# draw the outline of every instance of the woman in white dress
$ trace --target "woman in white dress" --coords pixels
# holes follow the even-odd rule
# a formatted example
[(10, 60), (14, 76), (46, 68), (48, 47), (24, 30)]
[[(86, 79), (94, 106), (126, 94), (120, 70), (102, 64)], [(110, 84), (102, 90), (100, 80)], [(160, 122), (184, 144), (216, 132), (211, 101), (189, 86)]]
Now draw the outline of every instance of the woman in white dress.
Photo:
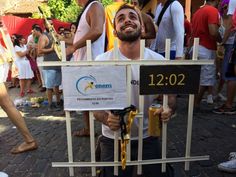
[(21, 35), (17, 35), (17, 37), (15, 41), (14, 42), (15, 50), (16, 54), (16, 58), (15, 63), (17, 67), (19, 72), (19, 76), (18, 77), (20, 81), (20, 95), (22, 98), (25, 94), (25, 90), (27, 90), (27, 93), (33, 93), (33, 91), (31, 89), (31, 80), (34, 76), (33, 72), (31, 68), (30, 63), (26, 56), (29, 52), (30, 49), (27, 49), (27, 47), (25, 44), (26, 42), (23, 36)]

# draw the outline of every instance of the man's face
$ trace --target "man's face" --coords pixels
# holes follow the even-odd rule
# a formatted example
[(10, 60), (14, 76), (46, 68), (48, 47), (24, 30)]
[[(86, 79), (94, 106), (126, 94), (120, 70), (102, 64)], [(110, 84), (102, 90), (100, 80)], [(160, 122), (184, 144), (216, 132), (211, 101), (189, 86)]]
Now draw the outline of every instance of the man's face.
[(33, 32), (34, 35), (38, 37), (38, 35), (39, 37), (41, 33), (38, 31), (34, 29)]
[(133, 5), (139, 7), (139, 3), (138, 0), (132, 0), (131, 3)]
[(126, 8), (128, 9), (123, 9), (119, 11), (116, 15), (115, 20), (115, 28), (116, 26), (115, 32), (118, 38), (122, 41), (132, 42), (137, 40), (141, 35), (141, 23), (138, 15), (136, 11), (132, 9), (130, 9)]

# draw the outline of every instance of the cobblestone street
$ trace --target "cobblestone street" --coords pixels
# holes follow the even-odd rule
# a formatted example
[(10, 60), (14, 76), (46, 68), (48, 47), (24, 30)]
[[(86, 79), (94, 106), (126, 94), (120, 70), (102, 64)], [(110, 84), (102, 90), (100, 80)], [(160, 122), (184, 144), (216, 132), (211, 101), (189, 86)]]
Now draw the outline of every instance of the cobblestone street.
[[(25, 119), (30, 130), (38, 142), (39, 146), (38, 150), (21, 154), (15, 155), (10, 154), (10, 149), (19, 144), (22, 140), (20, 135), (17, 130), (9, 120), (3, 110), (0, 110), (0, 170), (6, 173), (11, 177), (65, 177), (69, 176), (69, 172), (67, 168), (52, 168), (51, 162), (68, 162), (67, 155), (66, 124), (63, 112), (57, 112), (52, 116), (44, 105), (39, 108), (23, 107), (19, 108), (24, 115)], [(235, 177), (235, 174), (229, 174), (217, 171), (217, 164), (228, 159), (229, 152), (236, 152), (236, 115), (219, 115), (211, 113), (212, 107), (203, 102), (200, 111), (194, 114), (192, 138), (191, 156), (195, 156), (210, 155), (210, 161), (191, 162), (190, 171), (184, 171), (184, 163), (174, 163), (175, 173), (175, 177)], [(183, 157), (185, 154), (185, 146), (187, 126), (188, 96), (181, 96), (178, 100), (178, 107), (177, 116), (170, 121), (168, 125), (168, 157)], [(85, 137), (73, 137), (73, 147), (74, 161), (90, 161), (90, 145), (89, 138)], [(72, 111), (72, 131), (83, 127), (81, 116)], [(80, 177), (91, 177), (91, 168), (75, 168), (75, 176)], [(101, 134), (100, 124), (96, 121), (95, 125), (97, 134)], [(13, 98), (15, 90), (13, 89), (9, 91)]]

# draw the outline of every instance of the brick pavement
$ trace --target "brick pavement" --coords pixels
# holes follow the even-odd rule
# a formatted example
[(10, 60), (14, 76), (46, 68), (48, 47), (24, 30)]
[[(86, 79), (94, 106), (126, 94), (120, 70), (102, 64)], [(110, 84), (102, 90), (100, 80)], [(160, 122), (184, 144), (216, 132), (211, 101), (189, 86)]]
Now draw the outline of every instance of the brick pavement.
[[(37, 140), (40, 146), (38, 150), (17, 155), (11, 155), (9, 152), (11, 148), (21, 142), (21, 138), (16, 129), (6, 117), (2, 110), (0, 110), (0, 171), (4, 171), (11, 177), (67, 177), (69, 173), (67, 168), (51, 168), (51, 162), (60, 162), (67, 161), (66, 125), (64, 117), (59, 113), (55, 113), (53, 117), (44, 107), (37, 108), (23, 107), (20, 109), (24, 114), (28, 127)], [(194, 114), (191, 155), (210, 155), (210, 161), (191, 162), (191, 169), (188, 173), (184, 171), (184, 163), (177, 163), (173, 164), (175, 169), (176, 177), (235, 177), (236, 175), (219, 172), (217, 169), (217, 164), (223, 161), (227, 160), (229, 152), (236, 151), (236, 130), (235, 126), (236, 122), (236, 116), (217, 115), (210, 112), (212, 108), (203, 103), (202, 108), (198, 113)], [(188, 104), (186, 96), (182, 96), (178, 101), (178, 114), (176, 118), (172, 119), (168, 125), (168, 157), (173, 157), (184, 156), (185, 152), (185, 147), (187, 116), (187, 106)], [(89, 138), (81, 138), (73, 137), (74, 161), (89, 161), (90, 157), (89, 148)], [(72, 130), (83, 127), (81, 117), (75, 113), (72, 113)], [(82, 177), (91, 177), (90, 168), (75, 168), (75, 176)], [(101, 132), (99, 123), (96, 123), (96, 130), (99, 134)]]

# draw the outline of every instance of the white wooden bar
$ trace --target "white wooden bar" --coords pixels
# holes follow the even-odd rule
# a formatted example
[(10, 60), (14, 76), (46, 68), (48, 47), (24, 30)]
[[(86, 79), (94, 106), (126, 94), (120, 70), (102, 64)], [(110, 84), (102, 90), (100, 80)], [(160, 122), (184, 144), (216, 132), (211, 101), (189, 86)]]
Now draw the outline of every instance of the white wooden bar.
[[(140, 118), (139, 119), (139, 132), (138, 136), (139, 134), (138, 143), (138, 161), (142, 161), (143, 149), (143, 114), (142, 114)], [(144, 104), (144, 96), (143, 96), (139, 94), (139, 107), (138, 111), (142, 113), (143, 113)], [(140, 59), (143, 59), (144, 57), (145, 41), (143, 40), (141, 40), (140, 45)], [(142, 165), (138, 165), (137, 170), (137, 174), (140, 175), (142, 174)]]
[[(70, 163), (72, 162), (73, 164), (73, 152), (71, 132), (71, 121), (70, 112), (68, 111), (65, 112), (66, 117), (66, 121), (67, 137), (67, 143), (68, 155), (68, 159)], [(62, 41), (61, 40), (60, 45), (62, 53), (62, 61), (66, 62), (66, 56), (65, 43), (66, 42)], [(70, 176), (74, 176), (74, 170), (71, 166), (69, 169), (69, 174)]]
[(209, 65), (214, 64), (214, 61), (212, 60), (201, 60), (197, 61), (189, 60), (177, 60), (179, 61), (173, 60), (169, 60), (171, 61), (165, 60), (144, 60), (146, 61), (134, 60), (130, 61), (122, 60), (118, 62), (113, 60), (108, 60), (110, 61), (84, 61), (76, 62), (78, 61), (73, 61), (61, 62), (63, 61), (57, 62), (40, 62), (38, 66), (89, 66), (108, 65), (126, 65), (130, 64), (130, 65), (134, 64), (139, 65), (158, 65), (162, 66), (171, 65)]
[[(120, 132), (116, 131), (114, 133), (114, 162), (118, 162), (119, 158), (119, 140), (118, 142), (119, 137), (119, 133)], [(115, 61), (119, 60), (118, 49), (118, 41), (119, 40), (115, 39), (114, 44), (114, 56), (113, 61)], [(114, 175), (117, 176), (118, 176), (118, 166), (114, 166)]]
[[(166, 155), (167, 141), (167, 124), (166, 122), (162, 122), (162, 159), (166, 159)], [(165, 54), (165, 58), (168, 60), (170, 60), (170, 41), (171, 43), (170, 39), (166, 39)], [(163, 109), (166, 110), (168, 106), (168, 96), (164, 94), (163, 97)], [(166, 165), (164, 162), (162, 165), (162, 172), (166, 172)]]
[(92, 55), (91, 42), (90, 40), (87, 40), (86, 43), (87, 48), (86, 49), (87, 61), (91, 62), (92, 60)]
[[(190, 157), (191, 150), (191, 146), (192, 130), (193, 113), (194, 101), (194, 95), (192, 94), (189, 95), (188, 113), (188, 117), (187, 130), (186, 143), (186, 147), (185, 158)], [(193, 55), (192, 60), (197, 61), (198, 55), (198, 49), (199, 43), (199, 39), (194, 39)], [(185, 162), (185, 170), (188, 171), (189, 169), (190, 164), (189, 162)]]
[[(127, 166), (138, 165), (158, 164), (165, 163), (171, 163), (188, 162), (196, 161), (209, 160), (210, 156), (206, 155), (207, 156), (195, 156), (187, 158), (185, 157), (178, 157), (172, 158), (160, 159), (142, 160), (141, 162), (139, 161), (133, 161), (127, 162)], [(115, 167), (121, 166), (121, 163), (119, 162), (98, 162), (94, 163), (90, 162), (75, 162), (71, 163), (67, 162), (53, 162), (52, 165), (52, 167), (108, 167), (117, 166)]]
[(66, 62), (66, 52), (65, 48), (66, 50), (65, 45), (65, 41), (60, 41), (60, 45), (62, 54), (62, 61), (65, 62)]
[[(131, 65), (127, 65), (127, 80), (126, 78), (127, 89), (128, 101), (127, 101), (129, 106), (130, 104), (131, 106), (131, 87), (129, 86), (131, 82), (131, 76), (132, 78), (131, 73), (132, 75), (131, 70)], [(131, 141), (129, 141), (129, 143), (127, 145), (127, 150), (126, 148), (127, 152), (127, 161), (130, 161), (131, 159)]]
[[(114, 162), (119, 163), (121, 162), (117, 161), (120, 159), (118, 159), (119, 157), (119, 143), (118, 139), (119, 135), (118, 131), (115, 131), (114, 134)], [(114, 166), (114, 175), (117, 176), (118, 176), (118, 166)]]
[(119, 57), (118, 52), (118, 41), (116, 38), (114, 41), (114, 56), (113, 60), (117, 60), (116, 61), (118, 60), (118, 55)]
[[(144, 103), (144, 97), (142, 96), (140, 96), (139, 99), (139, 110), (140, 112), (138, 116), (135, 117), (138, 118), (139, 118), (139, 130), (138, 134), (139, 132), (138, 136), (139, 134), (138, 141), (139, 139), (138, 146), (138, 161), (141, 162), (142, 162), (143, 148), (143, 106), (140, 106), (141, 105), (145, 104)], [(142, 167), (141, 163), (140, 163), (137, 168), (137, 174), (140, 175), (142, 174)]]
[[(73, 163), (73, 153), (72, 144), (71, 129), (71, 120), (70, 113), (69, 111), (65, 111), (66, 117), (66, 123), (67, 139), (67, 143), (68, 153), (68, 157), (69, 163)], [(74, 171), (73, 167), (70, 167), (69, 170), (69, 174), (70, 176), (74, 176)]]
[[(91, 112), (89, 112), (90, 129), (90, 144), (91, 158), (91, 162), (94, 163), (96, 162), (95, 157), (95, 137), (94, 124), (94, 120), (93, 113)], [(92, 167), (92, 176), (96, 176), (96, 167)]]
[(3, 40), (6, 46), (7, 51), (11, 56), (14, 61), (16, 59), (16, 55), (13, 44), (11, 40), (11, 38), (6, 28), (5, 27), (1, 27), (0, 30), (0, 31), (2, 35)]
[[(137, 173), (142, 175), (142, 165), (155, 164), (162, 164), (162, 172), (166, 171), (166, 163), (181, 162), (185, 162), (185, 170), (189, 170), (189, 163), (192, 161), (209, 160), (209, 156), (198, 156), (192, 157), (190, 156), (191, 146), (192, 120), (193, 106), (194, 96), (190, 95), (189, 99), (188, 122), (186, 145), (186, 150), (185, 157), (166, 158), (167, 136), (167, 124), (163, 122), (162, 139), (162, 159), (142, 160), (143, 146), (143, 107), (144, 97), (139, 95), (139, 114), (135, 117), (139, 119), (139, 131), (138, 154), (138, 160), (134, 161), (130, 161), (130, 145), (128, 146), (127, 151), (127, 166), (134, 165), (138, 166)], [(131, 64), (142, 65), (201, 65), (212, 64), (215, 62), (212, 60), (204, 60), (196, 61), (198, 54), (197, 55), (199, 41), (195, 39), (194, 43), (193, 56), (193, 60), (177, 60), (179, 61), (171, 60), (167, 60), (163, 61), (159, 60), (155, 61), (153, 60), (149, 60), (126, 61), (122, 60), (118, 62), (115, 60), (119, 60), (118, 49), (118, 44), (119, 43), (115, 42), (114, 60), (110, 61), (92, 61), (91, 42), (87, 41), (87, 61), (73, 62), (66, 62), (65, 50), (65, 46), (61, 43), (62, 49), (62, 61), (58, 62), (43, 62), (38, 66), (87, 66), (110, 65), (127, 65), (127, 85), (130, 86), (131, 76)], [(95, 157), (95, 141), (94, 134), (95, 136), (94, 125), (94, 118), (90, 112), (90, 134), (91, 162), (73, 162), (72, 138), (71, 135), (71, 125), (70, 112), (66, 110), (66, 127), (67, 135), (68, 157), (68, 162), (52, 162), (52, 167), (68, 167), (69, 169), (70, 176), (74, 176), (74, 167), (91, 167), (92, 171), (92, 176), (96, 176), (96, 167), (113, 166), (114, 168), (114, 175), (118, 175), (118, 167), (121, 166), (121, 162), (118, 159), (118, 151), (119, 147), (118, 140), (119, 133), (117, 132), (114, 133), (115, 140), (114, 141), (114, 162), (96, 162)], [(167, 40), (166, 45), (166, 58), (169, 59), (170, 57), (170, 41)], [(163, 100), (163, 106), (165, 110), (168, 104), (168, 98), (165, 94)], [(143, 58), (144, 52), (144, 46), (141, 41), (140, 58)], [(128, 95), (131, 95), (131, 89), (132, 88), (128, 87), (127, 92)], [(128, 102), (131, 103), (130, 96)]]
[[(95, 162), (95, 135), (94, 124), (94, 120), (92, 112), (89, 112), (90, 133), (90, 148), (91, 158), (91, 162)], [(92, 61), (92, 53), (91, 42), (92, 41), (88, 40), (86, 42), (86, 49), (87, 61)], [(92, 167), (92, 176), (96, 176), (96, 167)]]

